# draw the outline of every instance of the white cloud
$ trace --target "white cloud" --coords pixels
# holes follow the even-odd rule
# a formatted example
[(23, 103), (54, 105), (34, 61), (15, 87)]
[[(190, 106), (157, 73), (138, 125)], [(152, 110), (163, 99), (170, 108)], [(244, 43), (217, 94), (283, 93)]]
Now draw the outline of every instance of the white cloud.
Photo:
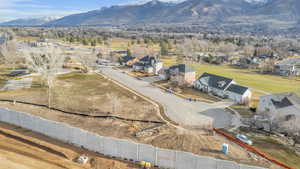
[(73, 9), (67, 10), (59, 10), (52, 7), (38, 4), (36, 0), (0, 0), (0, 22), (3, 22), (15, 19), (24, 18), (31, 18), (52, 17), (60, 17), (72, 14), (81, 12), (85, 12), (86, 11), (76, 10), (71, 10)]

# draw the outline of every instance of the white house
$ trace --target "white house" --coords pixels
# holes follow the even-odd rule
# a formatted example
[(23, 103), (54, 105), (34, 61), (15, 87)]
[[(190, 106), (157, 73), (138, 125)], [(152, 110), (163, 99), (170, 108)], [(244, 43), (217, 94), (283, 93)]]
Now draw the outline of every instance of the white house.
[(231, 100), (232, 100), (237, 103), (242, 104), (248, 105), (249, 104), (251, 100), (252, 94), (251, 90), (247, 87), (236, 84), (230, 84), (230, 85), (225, 92), (226, 97), (227, 97)]
[(194, 86), (194, 88), (198, 89), (204, 92), (211, 93), (220, 97), (224, 98), (226, 95), (225, 90), (231, 85), (229, 84), (235, 83), (232, 79), (216, 75), (207, 73), (203, 73), (199, 79), (195, 81)]
[(161, 71), (163, 67), (163, 63), (154, 57), (146, 56), (142, 58), (137, 62), (133, 64), (133, 69), (134, 71), (138, 71), (148, 73), (152, 73), (158, 75), (160, 71)]
[(194, 88), (198, 89), (203, 92), (210, 93), (217, 96), (222, 98), (226, 98), (230, 99), (239, 104), (247, 104), (250, 102), (252, 94), (251, 90), (247, 87), (239, 85), (232, 79), (221, 76), (216, 75), (207, 73), (204, 73), (194, 84)]
[(257, 111), (260, 114), (268, 114), (274, 116), (279, 119), (288, 117), (290, 115), (296, 115), (300, 116), (300, 97), (298, 96), (294, 93), (291, 93), (287, 92), (289, 93), (284, 93), (267, 95), (261, 96), (260, 99), (259, 105)]
[(296, 76), (300, 75), (300, 57), (295, 57), (297, 58), (292, 58), (286, 59), (277, 63), (276, 62), (275, 69), (276, 73), (277, 73), (283, 76)]

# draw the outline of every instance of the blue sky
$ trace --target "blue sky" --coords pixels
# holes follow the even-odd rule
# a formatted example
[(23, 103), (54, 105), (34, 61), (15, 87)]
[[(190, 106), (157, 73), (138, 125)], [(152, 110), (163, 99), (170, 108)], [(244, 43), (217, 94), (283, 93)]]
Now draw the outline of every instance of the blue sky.
[[(37, 17), (52, 16), (59, 17), (67, 15), (81, 12), (85, 12), (91, 10), (100, 9), (101, 7), (114, 5), (121, 4), (133, 3), (137, 1), (148, 1), (146, 0), (0, 0), (0, 22), (6, 21), (19, 18), (30, 18)], [(163, 0), (166, 1), (173, 1), (171, 0)]]

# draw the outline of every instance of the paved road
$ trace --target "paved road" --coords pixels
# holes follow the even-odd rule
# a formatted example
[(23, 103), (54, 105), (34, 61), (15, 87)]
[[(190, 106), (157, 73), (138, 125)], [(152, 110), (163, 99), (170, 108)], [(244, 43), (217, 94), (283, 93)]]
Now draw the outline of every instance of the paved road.
[(189, 126), (204, 126), (213, 123), (213, 127), (218, 128), (228, 127), (232, 123), (233, 115), (229, 112), (225, 111), (224, 108), (232, 104), (228, 102), (219, 102), (212, 104), (201, 102), (189, 102), (179, 97), (172, 94), (167, 93), (159, 88), (153, 86), (148, 82), (141, 80), (139, 80), (126, 74), (119, 70), (115, 70), (110, 68), (102, 68), (101, 72), (113, 79), (142, 94), (160, 103), (165, 107), (167, 116), (172, 120), (182, 125)]

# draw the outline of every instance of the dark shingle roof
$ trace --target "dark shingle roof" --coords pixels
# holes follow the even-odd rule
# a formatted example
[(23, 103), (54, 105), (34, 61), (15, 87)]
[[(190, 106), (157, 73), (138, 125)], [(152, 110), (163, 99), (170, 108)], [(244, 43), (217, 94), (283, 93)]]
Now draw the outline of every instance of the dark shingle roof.
[(146, 64), (139, 62), (134, 63), (135, 66), (146, 66)]
[(154, 57), (146, 56), (142, 58), (141, 57), (140, 62), (146, 62), (150, 63), (152, 59), (153, 60), (156, 60)]
[(231, 84), (228, 88), (227, 90), (231, 92), (236, 93), (242, 95), (248, 90), (248, 88), (240, 85), (235, 84)]
[(123, 62), (127, 62), (131, 60), (135, 59), (135, 57), (129, 56), (125, 56), (121, 58), (122, 63)]
[(216, 75), (208, 73), (203, 73), (199, 79), (206, 78), (208, 78), (208, 85), (215, 88), (223, 90), (227, 88), (229, 84), (234, 80), (232, 79), (221, 76)]
[(276, 100), (271, 99), (272, 102), (276, 108), (281, 108), (288, 107), (293, 105), (290, 100), (286, 97), (284, 98), (283, 99), (279, 101), (274, 101)]
[(7, 76), (9, 76), (14, 77), (27, 75), (30, 74), (26, 71), (28, 70), (16, 70), (12, 72)]
[(178, 72), (184, 73), (195, 72), (195, 70), (188, 66), (184, 64), (178, 64), (180, 65), (175, 65), (170, 67), (169, 69), (172, 70), (178, 69), (180, 71)]

